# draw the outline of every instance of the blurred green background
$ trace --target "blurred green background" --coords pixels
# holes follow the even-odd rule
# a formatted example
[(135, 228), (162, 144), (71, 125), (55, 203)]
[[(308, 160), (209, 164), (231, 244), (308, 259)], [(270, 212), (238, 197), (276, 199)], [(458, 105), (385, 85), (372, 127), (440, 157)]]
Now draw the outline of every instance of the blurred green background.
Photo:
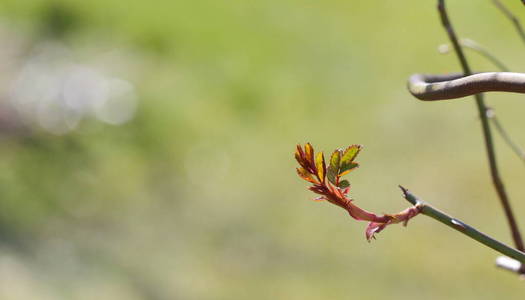
[[(123, 1), (115, 0), (0, 0), (0, 269), (0, 299), (464, 299), (523, 299), (524, 284), (512, 274), (494, 268), (496, 253), (423, 216), (412, 220), (408, 227), (391, 226), (369, 244), (364, 237), (365, 223), (354, 222), (342, 209), (308, 200), (314, 197), (295, 173), (294, 145), (308, 141), (324, 152), (356, 143), (366, 146), (360, 157), (361, 169), (349, 175), (357, 205), (379, 213), (393, 213), (408, 207), (396, 185), (403, 184), (430, 203), (504, 241), (512, 243), (490, 180), (477, 112), (472, 99), (434, 103), (417, 102), (405, 89), (406, 78), (414, 72), (445, 73), (460, 70), (455, 56), (438, 54), (437, 46), (448, 41), (439, 23), (435, 1), (263, 0)], [(488, 1), (455, 1), (446, 1), (458, 33), (484, 45), (516, 71), (525, 69), (524, 48), (510, 22)], [(90, 91), (100, 83), (92, 78), (117, 78), (129, 95), (111, 111), (118, 120), (102, 118), (97, 107), (38, 101), (43, 97), (53, 102), (48, 86), (69, 86), (71, 77), (81, 78), (73, 83), (74, 99), (99, 99)], [(496, 136), (497, 150), (503, 175), (520, 224), (525, 227), (525, 166)], [(525, 145), (522, 95), (488, 94), (488, 101), (515, 139)], [(475, 70), (495, 70), (475, 53), (467, 52)], [(503, 1), (523, 20), (525, 10), (518, 1)], [(52, 77), (45, 75), (61, 69), (66, 73)], [(20, 106), (13, 99), (32, 99)], [(130, 113), (119, 120), (121, 109)]]

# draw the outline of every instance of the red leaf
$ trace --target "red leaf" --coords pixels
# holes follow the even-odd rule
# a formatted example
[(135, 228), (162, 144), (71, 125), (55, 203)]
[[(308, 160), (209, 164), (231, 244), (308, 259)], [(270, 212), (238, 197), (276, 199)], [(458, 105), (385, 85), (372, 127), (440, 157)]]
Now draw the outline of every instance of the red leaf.
[(305, 167), (300, 167), (302, 168), (296, 168), (298, 175), (305, 180), (312, 183), (316, 184), (318, 183), (308, 171), (303, 168)]
[(311, 144), (310, 143), (306, 143), (304, 148), (305, 152), (305, 156), (308, 161), (313, 165), (314, 163), (314, 150)]

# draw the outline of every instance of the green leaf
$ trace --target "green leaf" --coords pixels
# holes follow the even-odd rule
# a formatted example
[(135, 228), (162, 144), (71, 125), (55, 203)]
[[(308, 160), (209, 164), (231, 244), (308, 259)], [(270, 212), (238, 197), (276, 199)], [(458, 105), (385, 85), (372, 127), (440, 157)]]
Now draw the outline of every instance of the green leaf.
[(330, 159), (330, 164), (328, 168), (327, 169), (327, 177), (330, 182), (335, 185), (337, 180), (336, 181), (337, 176), (339, 173), (339, 165), (340, 161), (341, 153), (339, 150), (335, 150), (337, 151), (334, 151)]
[(319, 152), (317, 155), (316, 160), (316, 164), (317, 174), (320, 181), (323, 182), (326, 174), (326, 167), (323, 152)]
[(361, 149), (363, 147), (360, 145), (351, 145), (345, 150), (341, 159), (341, 164), (345, 163), (349, 163), (353, 161)]
[(350, 186), (350, 184), (348, 180), (342, 180), (341, 182), (340, 180), (338, 187), (341, 188), (346, 188)]
[(341, 155), (341, 152), (339, 150), (335, 150), (331, 156), (330, 161), (330, 166), (335, 168), (338, 169), (339, 167)]
[(347, 174), (352, 171), (358, 167), (359, 167), (359, 164), (353, 162), (348, 164), (342, 165), (339, 171), (339, 177), (343, 176)]
[(342, 156), (340, 161), (340, 165), (339, 176), (342, 176), (345, 171), (351, 170), (357, 167), (358, 165), (357, 163), (353, 163), (354, 160), (361, 149), (363, 147), (360, 145), (350, 145), (344, 152)]
[(327, 169), (327, 178), (329, 181), (331, 183), (335, 185), (337, 180), (336, 180), (338, 173), (337, 175), (337, 170), (335, 169), (331, 166), (330, 165)]

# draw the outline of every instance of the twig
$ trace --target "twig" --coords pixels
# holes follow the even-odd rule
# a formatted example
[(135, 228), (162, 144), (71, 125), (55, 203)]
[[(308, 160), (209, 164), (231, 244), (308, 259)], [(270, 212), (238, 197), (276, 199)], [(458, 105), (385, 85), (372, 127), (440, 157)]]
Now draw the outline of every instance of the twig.
[(519, 158), (525, 162), (525, 152), (520, 146), (515, 143), (499, 121), (496, 115), (496, 114), (492, 108), (487, 109), (487, 116), (492, 122), (494, 126), (503, 139), (507, 144)]
[(454, 218), (426, 203), (413, 194), (402, 186), (400, 187), (404, 194), (404, 198), (412, 204), (419, 208), (420, 213), (428, 216), (450, 227), (491, 248), (501, 253), (518, 261), (523, 264), (525, 264), (525, 253), (512, 248), (509, 246), (483, 233), (459, 220)]
[[(525, 32), (522, 27), (521, 24), (511, 11), (498, 0), (493, 0), (493, 2), (498, 9), (512, 22), (521, 38), (524, 43), (525, 43)], [(525, 0), (523, 0), (522, 3), (525, 4)]]
[[(510, 72), (510, 69), (500, 60), (494, 55), (487, 50), (479, 44), (473, 40), (469, 39), (460, 39), (459, 42), (462, 47), (472, 50), (484, 57), (495, 65), (499, 69), (504, 72)], [(449, 53), (449, 44), (444, 44), (439, 46), (438, 51), (443, 54)]]
[(464, 47), (468, 48), (478, 53), (486, 58), (490, 61), (498, 68), (502, 71), (505, 72), (510, 72), (510, 70), (505, 64), (489, 51), (473, 40), (469, 39), (460, 39), (460, 44)]
[[(483, 99), (483, 94), (476, 94), (475, 96), (476, 102), (482, 125), (482, 127), (492, 180), (504, 211), (511, 231), (515, 246), (518, 250), (523, 251), (524, 249), (523, 241), (516, 221), (506, 192), (502, 181), (500, 177), (495, 155), (495, 152), (487, 114), (487, 108)], [(458, 41), (457, 37), (449, 20), (446, 10), (444, 0), (438, 0), (438, 10), (440, 14), (441, 22), (445, 29), (457, 55), (465, 75), (471, 75), (472, 73)]]
[[(499, 121), (493, 108), (488, 108), (486, 112), (487, 117), (491, 120), (498, 133), (499, 133), (508, 146), (512, 149), (519, 158), (525, 162), (525, 152), (518, 144), (514, 142), (510, 136)], [(476, 42), (472, 40), (468, 39), (460, 39), (460, 44), (462, 47), (470, 49), (481, 55), (493, 63), (499, 69), (504, 72), (510, 72), (510, 69), (494, 55), (487, 50)], [(448, 45), (445, 44), (439, 47), (440, 53), (449, 53)]]
[[(520, 159), (525, 161), (525, 152), (520, 146), (515, 143), (499, 121), (496, 114), (492, 108), (487, 108), (487, 116), (492, 122), (494, 126), (503, 139), (507, 144), (516, 154)], [(510, 72), (510, 69), (494, 55), (487, 50), (483, 47), (474, 41), (469, 39), (461, 39), (460, 44), (464, 47), (468, 48), (478, 53), (490, 61), (503, 72)], [(498, 0), (494, 0), (495, 3), (501, 5), (501, 4)], [(519, 28), (521, 29), (521, 25)]]

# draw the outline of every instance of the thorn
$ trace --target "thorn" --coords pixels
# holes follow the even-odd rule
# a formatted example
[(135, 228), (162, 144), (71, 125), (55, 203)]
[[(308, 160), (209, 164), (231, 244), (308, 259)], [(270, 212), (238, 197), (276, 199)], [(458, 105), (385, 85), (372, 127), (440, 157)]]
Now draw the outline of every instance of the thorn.
[(460, 221), (456, 219), (452, 219), (451, 222), (456, 228), (462, 231), (466, 230), (466, 226)]
[(491, 119), (495, 117), (495, 112), (493, 108), (489, 107), (487, 107), (485, 112), (487, 117), (487, 118)]
[(442, 44), (438, 46), (438, 52), (441, 54), (446, 54), (450, 52), (450, 48), (448, 44)]
[(407, 197), (408, 189), (404, 188), (403, 186), (399, 185), (399, 187), (402, 191), (405, 198)]

